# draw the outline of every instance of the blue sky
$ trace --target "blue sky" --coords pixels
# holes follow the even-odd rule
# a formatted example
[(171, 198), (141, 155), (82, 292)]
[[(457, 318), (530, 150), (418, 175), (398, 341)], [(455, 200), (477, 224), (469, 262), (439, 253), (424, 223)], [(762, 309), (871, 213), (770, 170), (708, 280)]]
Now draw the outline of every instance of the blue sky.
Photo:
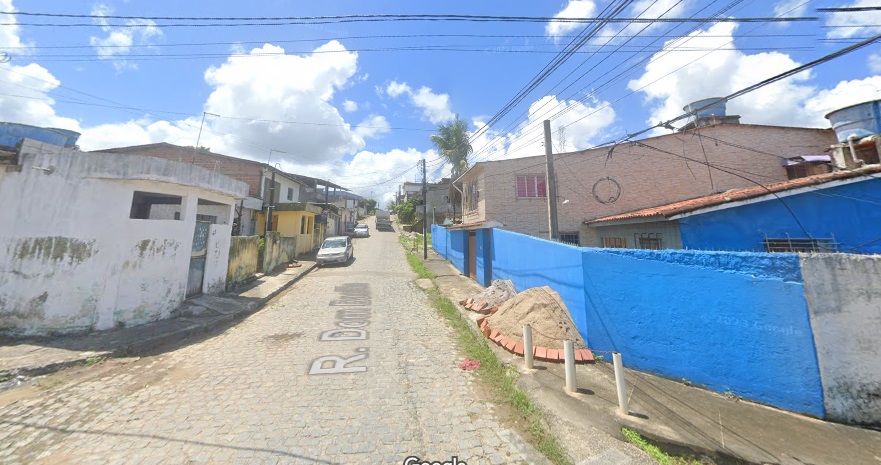
[[(103, 16), (260, 17), (371, 14), (446, 14), (581, 17), (597, 17), (611, 4), (606, 1), (365, 2), (361, 1), (306, 2), (281, 0), (189, 2), (127, 0), (98, 2), (43, 0), (18, 1), (0, 0), (2, 11), (93, 15), (83, 19), (3, 15), (0, 43), (13, 59), (0, 66), (0, 120), (81, 131), (80, 145), (86, 150), (159, 142), (209, 146), (214, 152), (266, 161), (272, 149), (272, 162), (289, 171), (327, 178), (366, 196), (389, 198), (398, 183), (417, 178), (417, 160), (428, 158), (430, 178), (449, 173), (427, 139), (437, 125), (457, 114), (476, 132), (538, 73), (585, 25), (574, 23), (508, 22), (383, 22), (217, 27), (162, 27), (173, 21), (107, 18)], [(507, 114), (473, 141), (476, 162), (542, 154), (541, 123), (551, 118), (556, 150), (582, 150), (679, 114), (687, 102), (729, 93), (880, 32), (881, 13), (835, 14), (815, 12), (820, 7), (876, 5), (870, 0), (847, 2), (783, 0), (739, 2), (723, 16), (731, 18), (818, 16), (819, 21), (791, 22), (640, 23), (608, 25)], [(874, 45), (728, 103), (729, 113), (742, 115), (742, 123), (829, 127), (823, 115), (836, 108), (881, 97), (881, 46)], [(716, 15), (731, 1), (637, 0), (618, 16), (625, 18), (704, 18)], [(47, 24), (85, 24), (89, 27), (39, 26)], [(199, 137), (203, 112), (209, 113)]]

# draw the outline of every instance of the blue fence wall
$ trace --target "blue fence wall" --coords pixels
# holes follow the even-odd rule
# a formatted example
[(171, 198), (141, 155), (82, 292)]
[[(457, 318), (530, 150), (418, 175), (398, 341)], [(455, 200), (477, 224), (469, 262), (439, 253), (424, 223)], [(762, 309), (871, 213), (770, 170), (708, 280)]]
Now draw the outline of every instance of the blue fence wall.
[[(511, 279), (517, 291), (548, 285), (560, 294), (579, 330), (591, 349), (621, 351), (628, 366), (676, 379), (684, 379), (719, 392), (730, 392), (743, 397), (787, 409), (823, 417), (823, 394), (798, 255), (687, 251), (658, 251), (579, 248), (495, 228), (484, 237), (489, 239), (489, 248), (478, 257), (479, 270), (485, 260), (492, 264), (492, 279)], [(443, 236), (467, 249), (467, 234), (436, 228), (432, 238)], [(448, 247), (447, 257), (461, 271), (465, 271), (465, 254)]]
[(476, 276), (474, 277), (478, 283), (484, 286), (490, 286), (492, 279), (492, 268), (491, 264), (492, 258), (492, 248), (491, 241), (493, 229), (480, 229), (476, 231)]
[(683, 378), (719, 392), (727, 392), (794, 411), (820, 416), (824, 414), (822, 388), (798, 256), (793, 254), (762, 254), (688, 251), (656, 251), (583, 249), (586, 305), (586, 326), (578, 328), (589, 333), (588, 345), (594, 349), (619, 351), (631, 367), (676, 379)]
[(686, 217), (679, 220), (683, 248), (755, 251), (764, 251), (763, 234), (773, 238), (804, 238), (808, 234), (816, 238), (828, 238), (833, 236), (843, 250), (854, 253), (881, 253), (881, 241), (876, 241), (881, 235), (881, 208), (872, 207), (881, 202), (881, 178), (854, 183), (785, 197), (781, 200), (773, 199), (757, 203)]
[(437, 225), (432, 225), (431, 227), (432, 247), (437, 253), (445, 258), (448, 256), (448, 250), (449, 234), (446, 229)]
[(518, 292), (534, 287), (549, 286), (559, 294), (569, 310), (575, 323), (586, 340), (589, 333), (586, 324), (584, 310), (585, 306), (583, 262), (581, 248), (540, 239), (534, 237), (494, 228), (491, 242), (493, 279), (511, 279)]

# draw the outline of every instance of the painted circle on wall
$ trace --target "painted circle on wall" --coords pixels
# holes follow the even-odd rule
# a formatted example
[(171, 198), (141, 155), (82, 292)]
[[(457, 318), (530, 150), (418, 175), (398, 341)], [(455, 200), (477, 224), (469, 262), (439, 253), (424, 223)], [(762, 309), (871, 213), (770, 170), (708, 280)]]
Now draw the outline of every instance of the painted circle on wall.
[(622, 193), (622, 186), (613, 178), (609, 177), (605, 177), (600, 179), (593, 185), (592, 194), (597, 201), (603, 204), (608, 204), (613, 203), (619, 199)]

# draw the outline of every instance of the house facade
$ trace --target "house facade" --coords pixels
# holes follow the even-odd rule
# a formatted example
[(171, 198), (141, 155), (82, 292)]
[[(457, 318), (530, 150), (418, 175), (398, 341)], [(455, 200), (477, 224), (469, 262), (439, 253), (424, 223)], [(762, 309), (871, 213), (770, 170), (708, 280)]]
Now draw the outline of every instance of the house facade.
[[(754, 179), (766, 184), (787, 181), (788, 173), (780, 161), (803, 155), (823, 153), (836, 141), (832, 130), (739, 124), (729, 121), (696, 127), (675, 133), (596, 149), (554, 155), (559, 232), (561, 241), (584, 246), (602, 246), (602, 240), (595, 229), (583, 224), (594, 219), (755, 185)], [(498, 221), (508, 230), (545, 238), (549, 235), (545, 155), (517, 159), (477, 163), (456, 181), (462, 188), (463, 224)]]
[(606, 247), (654, 249), (683, 249), (761, 252), (839, 252), (874, 254), (881, 253), (881, 211), (877, 208), (881, 200), (881, 165), (876, 164), (856, 169), (812, 176), (764, 186), (756, 186), (598, 219), (588, 222), (588, 226), (594, 229)]
[[(443, 224), (446, 219), (452, 219), (453, 209), (451, 201), (451, 179), (447, 178), (443, 178), (438, 183), (425, 183), (427, 205), (426, 206), (428, 217), (431, 224)], [(412, 199), (416, 199), (417, 203), (420, 207), (416, 209), (416, 217), (421, 218), (423, 214), (423, 210), (421, 206), (423, 201), (423, 196), (422, 191), (423, 187), (422, 183), (410, 182), (406, 182), (401, 186), (402, 197), (401, 201), (406, 202)]]
[(59, 146), (24, 138), (15, 161), (0, 167), (0, 225), (0, 284), (0, 333), (11, 335), (39, 335), (76, 332), (136, 325), (168, 317), (189, 295), (222, 293), (225, 288), (234, 208), (249, 192), (245, 183), (189, 163), (122, 154), (81, 152), (71, 147)]
[(233, 178), (248, 184), (248, 195), (237, 203), (233, 218), (233, 235), (264, 235), (267, 227), (266, 217), (271, 216), (269, 230), (298, 238), (298, 254), (307, 253), (315, 248), (326, 234), (321, 215), (325, 210), (308, 204), (324, 197), (325, 187), (342, 188), (335, 184), (319, 179), (287, 173), (269, 164), (166, 143), (152, 144), (106, 149), (95, 152), (102, 153), (117, 153), (158, 158), (195, 165)]

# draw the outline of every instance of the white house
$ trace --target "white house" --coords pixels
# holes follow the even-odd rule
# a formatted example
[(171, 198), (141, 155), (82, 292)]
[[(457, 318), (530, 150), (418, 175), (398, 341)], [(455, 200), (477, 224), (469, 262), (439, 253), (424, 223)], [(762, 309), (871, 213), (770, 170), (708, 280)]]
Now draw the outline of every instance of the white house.
[(76, 332), (136, 325), (168, 317), (188, 296), (224, 291), (234, 205), (248, 194), (247, 184), (192, 164), (141, 156), (106, 153), (89, 153), (25, 138), (17, 155), (0, 166), (0, 335), (33, 335)]

